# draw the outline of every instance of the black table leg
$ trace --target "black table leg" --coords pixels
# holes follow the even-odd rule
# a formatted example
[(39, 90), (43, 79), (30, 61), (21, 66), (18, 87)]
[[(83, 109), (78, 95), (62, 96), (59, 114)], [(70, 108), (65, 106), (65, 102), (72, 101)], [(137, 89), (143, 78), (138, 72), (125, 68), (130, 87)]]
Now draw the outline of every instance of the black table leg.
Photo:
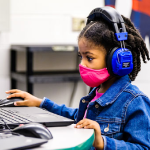
[[(11, 50), (10, 58), (11, 56), (10, 60), (11, 62), (10, 67), (11, 73), (14, 72), (16, 72), (16, 51), (15, 50)], [(11, 89), (16, 89), (17, 87), (16, 88), (17, 84), (17, 81), (11, 77)]]
[(31, 49), (27, 47), (27, 52), (26, 50), (27, 54), (27, 63), (26, 70), (27, 68), (26, 74), (26, 78), (27, 92), (30, 92), (28, 93), (33, 94), (33, 85), (34, 84), (30, 83), (29, 78), (32, 74), (33, 76), (33, 52), (29, 50)]

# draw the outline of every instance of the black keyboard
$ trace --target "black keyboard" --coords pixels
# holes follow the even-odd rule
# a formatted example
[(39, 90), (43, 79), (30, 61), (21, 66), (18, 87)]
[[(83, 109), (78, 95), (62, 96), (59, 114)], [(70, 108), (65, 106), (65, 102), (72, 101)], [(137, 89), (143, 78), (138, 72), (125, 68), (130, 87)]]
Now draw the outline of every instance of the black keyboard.
[[(16, 124), (21, 122), (24, 123), (29, 123), (33, 121), (31, 120), (26, 117), (22, 115), (18, 115), (17, 113), (7, 110), (6, 110), (2, 108), (0, 108), (0, 124), (4, 123), (4, 122), (8, 124), (11, 123), (12, 123)], [(1, 119), (1, 118), (4, 120), (3, 122)]]

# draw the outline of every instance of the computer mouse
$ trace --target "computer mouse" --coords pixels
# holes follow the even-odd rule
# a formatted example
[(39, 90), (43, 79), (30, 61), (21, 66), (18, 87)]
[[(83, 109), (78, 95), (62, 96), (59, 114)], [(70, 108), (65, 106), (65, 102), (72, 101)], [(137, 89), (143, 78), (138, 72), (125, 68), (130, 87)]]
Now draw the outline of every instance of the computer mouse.
[(0, 102), (0, 107), (14, 107), (14, 105), (15, 107), (14, 102), (19, 101), (23, 101), (24, 99), (20, 97), (11, 97), (13, 98), (1, 99)]
[(12, 130), (13, 132), (18, 133), (25, 136), (30, 137), (40, 138), (48, 140), (52, 139), (53, 137), (50, 131), (43, 125), (39, 123), (30, 123), (28, 124), (24, 124), (17, 127)]

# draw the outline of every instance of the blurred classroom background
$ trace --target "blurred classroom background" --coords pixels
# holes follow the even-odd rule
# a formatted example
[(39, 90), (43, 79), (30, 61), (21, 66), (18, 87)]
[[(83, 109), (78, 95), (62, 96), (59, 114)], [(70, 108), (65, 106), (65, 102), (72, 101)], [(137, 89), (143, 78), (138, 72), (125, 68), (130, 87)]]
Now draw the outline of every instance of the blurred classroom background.
[[(86, 18), (92, 9), (104, 6), (107, 2), (107, 5), (113, 5), (118, 11), (120, 13), (127, 17), (131, 17), (132, 10), (133, 6), (133, 1), (135, 4), (137, 0), (111, 0), (93, 0), (95, 1), (87, 0), (0, 0), (0, 57), (1, 55), (0, 64), (0, 98), (5, 98), (7, 95), (4, 93), (11, 88), (10, 75), (10, 51), (11, 45), (69, 45), (77, 45), (77, 39), (81, 29), (85, 24)], [(34, 84), (34, 95), (40, 98), (47, 97), (52, 100), (59, 104), (65, 104), (68, 106), (71, 99), (73, 100), (70, 106), (74, 107), (78, 107), (79, 101), (81, 97), (87, 94), (89, 89), (82, 81), (78, 81), (75, 88), (75, 82), (65, 82)], [(76, 53), (40, 53), (34, 53), (34, 65), (33, 67), (34, 71), (43, 70), (72, 70), (76, 69)], [(150, 65), (149, 61), (146, 65), (142, 63), (141, 71), (136, 79), (133, 83), (139, 87), (144, 93), (150, 97), (149, 85), (150, 85)], [(26, 64), (25, 53), (19, 52), (17, 55), (17, 71), (23, 71), (26, 69), (25, 64)], [(146, 43), (148, 50), (149, 48), (149, 36), (150, 28), (146, 22), (144, 26), (148, 32), (143, 37)], [(17, 88), (26, 91), (26, 87), (24, 83), (17, 82)], [(137, 26), (139, 21), (137, 16), (136, 20)], [(80, 20), (80, 26), (78, 25)]]

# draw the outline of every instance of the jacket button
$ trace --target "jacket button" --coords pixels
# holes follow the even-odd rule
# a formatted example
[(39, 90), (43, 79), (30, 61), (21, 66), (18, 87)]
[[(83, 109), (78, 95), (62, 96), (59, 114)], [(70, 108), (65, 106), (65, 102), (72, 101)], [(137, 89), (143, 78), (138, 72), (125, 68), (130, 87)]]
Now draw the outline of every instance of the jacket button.
[(108, 132), (109, 130), (109, 128), (107, 126), (104, 130), (104, 132)]
[(109, 130), (109, 123), (108, 125), (104, 130), (104, 132), (108, 132)]
[(82, 103), (85, 103), (85, 99), (84, 100), (83, 98)]
[(97, 104), (96, 103), (95, 108), (99, 108), (99, 105)]

